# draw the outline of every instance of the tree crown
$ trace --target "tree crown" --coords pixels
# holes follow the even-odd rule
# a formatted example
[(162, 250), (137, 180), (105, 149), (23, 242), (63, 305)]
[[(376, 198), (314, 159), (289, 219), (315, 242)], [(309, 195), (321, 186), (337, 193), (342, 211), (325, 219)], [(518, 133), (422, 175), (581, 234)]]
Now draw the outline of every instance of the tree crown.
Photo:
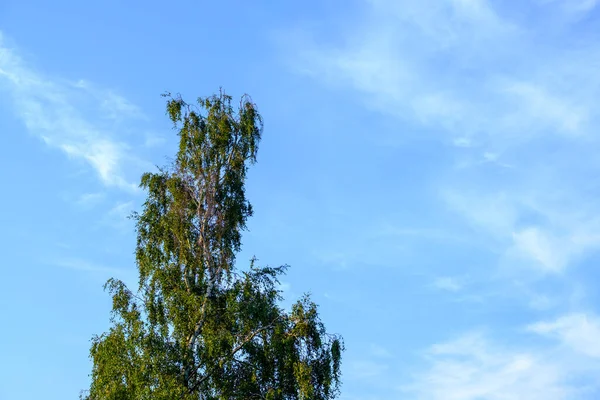
[(332, 399), (339, 393), (341, 353), (344, 347), (340, 336), (327, 333), (319, 317), (317, 307), (306, 295), (287, 312), (280, 307), (281, 293), (277, 288), (278, 278), (287, 267), (258, 267), (253, 259), (248, 271), (237, 271), (234, 267), (235, 256), (241, 245), (241, 232), (253, 210), (245, 195), (245, 182), (248, 166), (255, 162), (263, 127), (262, 119), (251, 99), (244, 95), (236, 110), (232, 106), (232, 98), (221, 91), (214, 96), (199, 98), (195, 106), (167, 93), (167, 113), (179, 133), (179, 148), (172, 166), (142, 176), (141, 185), (148, 193), (140, 213), (134, 213), (137, 232), (136, 261), (139, 273), (139, 288), (134, 293), (121, 281), (112, 278), (105, 286), (114, 298), (109, 331), (93, 338), (90, 354), (93, 362), (92, 381), (86, 399), (280, 399)]

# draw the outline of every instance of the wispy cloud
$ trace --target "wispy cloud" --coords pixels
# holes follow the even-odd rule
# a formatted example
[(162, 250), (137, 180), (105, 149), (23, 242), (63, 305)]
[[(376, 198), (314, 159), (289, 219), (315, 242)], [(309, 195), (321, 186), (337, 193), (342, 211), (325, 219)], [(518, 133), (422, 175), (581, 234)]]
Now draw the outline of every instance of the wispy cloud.
[(463, 287), (463, 282), (459, 279), (455, 277), (437, 277), (432, 284), (433, 287), (437, 289), (442, 290), (453, 292), (459, 292)]
[(559, 340), (561, 343), (581, 354), (596, 358), (600, 358), (600, 318), (593, 314), (577, 313), (562, 316), (553, 321), (540, 322), (530, 325), (527, 329), (533, 332)]
[(166, 139), (162, 136), (155, 135), (151, 134), (147, 134), (145, 140), (144, 145), (147, 147), (155, 147), (163, 145), (166, 141)]
[(501, 86), (508, 98), (513, 100), (516, 108), (511, 115), (507, 116), (507, 125), (515, 130), (523, 130), (527, 128), (532, 128), (536, 130), (551, 131), (555, 130), (567, 134), (580, 134), (584, 132), (591, 112), (584, 104), (578, 104), (577, 100), (551, 93), (544, 86), (531, 82), (509, 81)]
[(84, 80), (79, 80), (74, 85), (76, 87), (86, 91), (89, 95), (94, 97), (97, 101), (100, 108), (103, 112), (105, 118), (120, 121), (129, 118), (134, 118), (145, 119), (146, 117), (140, 108), (122, 96), (111, 90), (98, 87), (91, 82)]
[(369, 353), (374, 357), (382, 359), (386, 359), (393, 358), (393, 356), (391, 352), (386, 348), (380, 345), (372, 343), (369, 347)]
[(85, 207), (90, 207), (100, 202), (105, 198), (105, 194), (100, 192), (95, 192), (97, 193), (85, 193), (79, 196), (79, 197), (75, 202), (78, 206)]
[(118, 231), (126, 233), (130, 233), (131, 231), (132, 223), (128, 218), (134, 210), (134, 201), (120, 201), (115, 204), (106, 212), (101, 220), (101, 224), (108, 226)]
[(99, 265), (86, 260), (74, 258), (65, 258), (55, 261), (53, 264), (59, 267), (68, 269), (76, 271), (86, 272), (90, 272), (106, 274), (121, 274), (125, 271), (123, 269)]
[(389, 368), (388, 363), (366, 359), (361, 360), (351, 360), (346, 367), (345, 374), (348, 378), (365, 381), (379, 380), (382, 376)]
[(497, 251), (547, 272), (561, 272), (585, 255), (600, 249), (598, 216), (600, 208), (590, 202), (589, 178), (600, 168), (595, 156), (600, 143), (595, 127), (600, 121), (595, 99), (600, 98), (600, 76), (593, 67), (600, 59), (600, 47), (583, 33), (574, 48), (564, 41), (544, 42), (545, 34), (577, 35), (577, 26), (555, 28), (546, 15), (556, 8), (568, 8), (582, 13), (591, 11), (596, 5), (595, 1), (524, 2), (522, 8), (547, 20), (537, 25), (527, 24), (506, 10), (498, 9), (496, 3), (485, 0), (404, 1), (372, 0), (362, 3), (362, 19), (352, 22), (333, 43), (310, 38), (315, 34), (295, 33), (289, 39), (298, 51), (292, 56), (298, 71), (329, 85), (351, 88), (368, 107), (396, 116), (407, 123), (427, 127), (442, 141), (455, 146), (456, 163), (440, 173), (438, 183), (442, 199), (449, 207), (465, 217), (466, 222), (492, 237)]
[[(571, 313), (552, 321), (532, 323), (527, 330), (532, 337), (509, 332), (510, 344), (489, 334), (475, 333), (431, 347), (427, 353), (429, 367), (408, 391), (416, 399), (516, 399), (529, 398), (560, 399), (585, 398), (597, 388), (579, 379), (600, 372), (594, 360), (599, 351), (594, 338), (600, 336), (600, 322), (591, 314), (579, 312), (587, 283), (577, 274), (600, 248), (600, 186), (596, 183), (600, 168), (598, 160), (600, 113), (596, 104), (600, 94), (600, 47), (589, 25), (597, 5), (597, 0), (527, 0), (516, 5), (488, 0), (364, 0), (348, 23), (326, 40), (313, 28), (288, 32), (286, 45), (294, 51), (281, 50), (296, 72), (350, 96), (364, 107), (399, 120), (401, 128), (384, 134), (405, 136), (402, 146), (410, 146), (414, 131), (444, 146), (446, 160), (435, 166), (437, 174), (422, 195), (430, 196), (429, 187), (437, 187), (438, 202), (434, 211), (444, 215), (440, 224), (431, 229), (442, 232), (437, 238), (470, 237), (473, 249), (485, 254), (485, 264), (476, 262), (451, 269), (452, 276), (474, 276), (467, 288), (444, 271), (430, 285), (449, 292), (459, 291), (463, 299), (472, 298), (485, 285), (486, 307), (495, 309), (492, 299), (519, 298), (529, 309), (518, 316), (568, 309)], [(489, 322), (506, 331), (514, 320)], [(383, 140), (380, 136), (370, 134), (365, 140)], [(348, 253), (338, 250), (336, 254), (341, 259)]]
[(0, 88), (7, 89), (13, 101), (15, 112), (22, 120), (29, 131), (43, 140), (47, 145), (60, 150), (73, 159), (83, 161), (93, 168), (100, 179), (106, 185), (134, 191), (138, 187), (127, 179), (126, 166), (140, 162), (131, 153), (129, 147), (125, 142), (116, 139), (114, 130), (118, 130), (120, 122), (142, 117), (141, 111), (127, 100), (111, 91), (98, 88), (85, 81), (71, 82), (48, 77), (27, 64), (16, 49), (7, 45), (0, 31)]
[(52, 266), (72, 271), (74, 273), (86, 274), (95, 279), (99, 279), (104, 280), (109, 277), (112, 277), (120, 279), (127, 283), (132, 288), (136, 287), (137, 277), (136, 270), (133, 268), (125, 268), (118, 266), (111, 266), (75, 256), (76, 257), (64, 257), (45, 262)]
[(582, 370), (580, 360), (563, 355), (559, 359), (553, 348), (537, 349), (524, 349), (514, 345), (510, 346), (490, 341), (483, 332), (472, 332), (463, 335), (455, 340), (434, 345), (429, 349), (426, 356), (429, 361), (429, 366), (425, 372), (417, 375), (413, 384), (403, 387), (403, 391), (415, 399), (474, 400), (482, 399), (497, 400), (517, 400), (536, 397), (551, 400), (561, 400), (577, 398), (594, 393), (595, 387), (583, 385), (576, 380), (583, 375), (598, 372), (597, 367), (591, 366), (592, 370)]
[[(547, 273), (560, 273), (592, 252), (597, 251), (600, 247), (600, 221), (596, 216), (600, 210), (581, 193), (581, 188), (565, 186), (563, 182), (553, 182), (550, 186), (544, 183), (544, 177), (541, 172), (537, 181), (527, 188), (518, 185), (506, 187), (502, 182), (496, 184), (504, 190), (495, 189), (489, 185), (483, 184), (477, 188), (461, 185), (459, 190), (453, 188), (444, 194), (444, 199), (449, 206), (464, 217), (469, 225), (479, 232), (486, 234), (496, 250), (501, 252), (506, 260), (512, 264), (527, 265), (529, 270), (536, 270)], [(516, 179), (527, 182), (535, 177), (521, 171)]]
[(592, 11), (598, 4), (598, 0), (537, 0), (539, 4), (549, 7), (553, 7), (557, 8), (560, 12), (565, 13), (571, 17), (579, 17), (588, 13)]
[[(573, 51), (570, 58), (536, 49), (536, 33), (527, 27), (500, 15), (487, 0), (403, 1), (373, 0), (364, 2), (364, 20), (352, 23), (347, 32), (341, 32), (343, 45), (327, 47), (298, 33), (293, 39), (300, 50), (294, 58), (300, 72), (309, 74), (329, 84), (349, 86), (359, 91), (371, 106), (411, 121), (447, 130), (457, 136), (456, 142), (465, 143), (472, 134), (493, 143), (490, 135), (529, 137), (534, 134), (563, 133), (570, 134), (591, 128), (592, 107), (589, 96), (590, 89), (597, 88), (600, 80), (588, 67), (573, 70), (574, 63), (582, 61), (580, 57), (597, 58), (597, 52), (586, 55)], [(570, 86), (565, 86), (565, 79), (574, 74), (580, 77)], [(583, 73), (591, 86), (580, 87)]]

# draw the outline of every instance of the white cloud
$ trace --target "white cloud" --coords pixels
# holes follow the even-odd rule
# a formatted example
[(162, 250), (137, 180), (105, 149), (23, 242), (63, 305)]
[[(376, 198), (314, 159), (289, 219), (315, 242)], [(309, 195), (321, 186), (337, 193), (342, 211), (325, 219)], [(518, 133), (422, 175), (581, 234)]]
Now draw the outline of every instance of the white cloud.
[(593, 227), (594, 231), (590, 231), (589, 227), (585, 227), (583, 222), (577, 224), (577, 220), (573, 219), (578, 226), (573, 226), (566, 229), (568, 234), (558, 235), (548, 230), (544, 230), (538, 227), (529, 227), (513, 233), (514, 246), (508, 251), (519, 254), (533, 261), (546, 272), (562, 272), (571, 264), (588, 252), (597, 250), (600, 246), (600, 237), (597, 232), (598, 226)]
[[(597, 86), (599, 78), (580, 57), (595, 58), (593, 49), (588, 55), (573, 54), (569, 57), (557, 54), (534, 56), (539, 47), (537, 32), (532, 34), (532, 26), (521, 26), (499, 14), (488, 0), (403, 1), (371, 0), (364, 5), (363, 20), (353, 21), (347, 32), (341, 31), (343, 45), (333, 47), (301, 38), (294, 62), (298, 70), (328, 83), (345, 85), (357, 90), (370, 106), (411, 121), (453, 132), (463, 138), (459, 143), (468, 143), (473, 135), (487, 137), (491, 135), (519, 141), (524, 137), (554, 133), (578, 134), (591, 129), (590, 118), (589, 89)], [(572, 78), (573, 73), (586, 76), (587, 86)]]
[(459, 279), (455, 277), (439, 277), (434, 280), (432, 286), (437, 289), (453, 292), (459, 292), (463, 287), (463, 282)]
[[(589, 22), (579, 30), (570, 14), (568, 24), (554, 24), (558, 17), (531, 1), (519, 5), (483, 0), (412, 1), (370, 0), (336, 39), (297, 40), (294, 49), (300, 56), (292, 57), (299, 71), (332, 87), (343, 87), (370, 108), (396, 117), (405, 123), (396, 133), (402, 135), (416, 125), (423, 134), (438, 135), (440, 141), (452, 144), (452, 161), (440, 167), (434, 184), (439, 188), (440, 200), (466, 223), (473, 242), (485, 249), (492, 265), (465, 266), (465, 275), (473, 268), (505, 268), (498, 273), (483, 271), (491, 279), (485, 282), (502, 298), (519, 295), (537, 312), (559, 307), (576, 308), (581, 303), (578, 276), (568, 275), (579, 262), (600, 249), (600, 210), (596, 180), (600, 167), (596, 155), (600, 142), (597, 129), (600, 116), (595, 103), (600, 94), (600, 76), (595, 68), (600, 58), (600, 46), (589, 35)], [(600, 323), (596, 316), (574, 314), (529, 326), (529, 332), (558, 339), (559, 345), (546, 343), (539, 335), (526, 347), (517, 335), (507, 334), (511, 344), (498, 343), (481, 334), (467, 334), (457, 340), (432, 346), (427, 354), (430, 365), (407, 390), (417, 399), (496, 400), (539, 398), (552, 400), (586, 398), (595, 386), (582, 378), (599, 375), (600, 367), (589, 360), (600, 356), (595, 338), (600, 337)], [(596, 7), (596, 0), (555, 0), (553, 6), (581, 15)], [(445, 290), (462, 290), (452, 278), (438, 278), (433, 285)], [(449, 218), (451, 234), (463, 234), (465, 227)], [(537, 10), (535, 23), (521, 17)], [(497, 321), (505, 333), (509, 321)]]
[(53, 264), (60, 267), (76, 271), (87, 272), (101, 273), (110, 274), (122, 274), (124, 270), (117, 268), (100, 265), (94, 263), (86, 260), (74, 258), (66, 258), (55, 261)]
[(535, 310), (546, 310), (555, 306), (560, 302), (549, 296), (544, 294), (534, 293), (529, 293), (529, 299), (528, 306)]
[(531, 398), (555, 400), (587, 398), (595, 398), (599, 388), (594, 377), (600, 373), (600, 365), (597, 361), (600, 357), (600, 319), (597, 315), (580, 312), (561, 316), (552, 321), (538, 322), (525, 327), (527, 332), (551, 338), (556, 342), (541, 342), (537, 340), (526, 346), (522, 345), (519, 337), (512, 337), (509, 345), (490, 340), (489, 336), (480, 331), (468, 332), (452, 340), (433, 345), (424, 354), (427, 361), (426, 369), (415, 375), (413, 383), (400, 389), (412, 396), (408, 398), (438, 400), (517, 400)]
[(518, 219), (518, 210), (515, 206), (514, 201), (509, 194), (501, 192), (492, 194), (482, 194), (465, 190), (460, 191), (454, 190), (442, 191), (442, 196), (447, 205), (452, 209), (462, 214), (475, 229), (482, 229), (494, 235), (498, 235), (502, 236), (511, 231), (515, 225)]
[(105, 197), (104, 193), (99, 192), (97, 193), (84, 193), (82, 194), (76, 199), (75, 204), (82, 207), (90, 207), (97, 204), (102, 201)]
[(559, 317), (555, 321), (547, 322), (540, 322), (530, 325), (527, 329), (533, 332), (553, 338), (557, 339), (562, 343), (577, 352), (590, 357), (600, 358), (600, 318), (593, 314), (579, 313), (575, 313)]
[(490, 152), (484, 152), (483, 156), (486, 161), (493, 162), (497, 161), (498, 157), (498, 154)]
[(126, 202), (120, 202), (115, 205), (111, 209), (107, 214), (116, 218), (123, 219), (127, 217), (132, 211), (133, 207), (133, 201), (128, 201)]
[(49, 262), (50, 265), (56, 267), (72, 271), (76, 273), (87, 274), (91, 277), (104, 281), (108, 277), (114, 277), (122, 280), (131, 288), (136, 287), (138, 277), (135, 268), (125, 268), (105, 265), (81, 258), (75, 257), (64, 257)]
[(59, 79), (50, 79), (28, 66), (15, 50), (7, 46), (0, 32), (0, 87), (8, 89), (14, 104), (15, 111), (30, 132), (39, 137), (48, 145), (61, 150), (73, 159), (82, 160), (94, 169), (102, 182), (106, 185), (136, 191), (138, 186), (128, 181), (125, 174), (125, 164), (140, 162), (132, 156), (127, 144), (114, 138), (110, 130), (115, 129), (122, 120), (141, 117), (141, 111), (125, 99), (110, 91), (94, 88), (91, 84), (81, 81), (74, 83), (66, 82)]
[(389, 350), (382, 346), (377, 344), (372, 343), (369, 347), (369, 352), (373, 357), (386, 359), (391, 358), (393, 357), (392, 353)]
[(585, 14), (593, 10), (598, 5), (598, 0), (537, 0), (540, 4), (548, 6), (553, 6), (558, 7), (560, 11), (571, 15), (578, 15)]
[(598, 0), (573, 0), (565, 1), (563, 0), (563, 4), (571, 10), (577, 12), (589, 12), (593, 10), (598, 5)]
[(453, 140), (453, 144), (458, 147), (464, 147), (466, 148), (471, 147), (472, 144), (471, 139), (470, 139), (466, 137), (458, 137)]
[[(600, 58), (600, 48), (595, 40), (580, 36), (577, 48), (569, 46), (577, 35), (576, 27), (555, 26), (553, 17), (543, 13), (534, 2), (523, 2), (522, 8), (539, 11), (537, 24), (524, 23), (509, 9), (500, 9), (501, 3), (484, 0), (371, 0), (363, 2), (360, 16), (339, 32), (337, 40), (295, 39), (297, 46), (291, 46), (299, 56), (291, 56), (298, 71), (328, 84), (352, 89), (367, 106), (395, 116), (406, 122), (427, 127), (455, 147), (456, 163), (439, 174), (440, 195), (449, 208), (462, 215), (478, 234), (485, 233), (488, 247), (497, 252), (507, 263), (549, 272), (562, 272), (587, 255), (600, 249), (600, 207), (590, 200), (589, 182), (600, 168), (595, 156), (600, 142), (596, 127), (600, 121), (595, 101), (600, 95), (600, 76), (594, 68)], [(597, 5), (595, 0), (553, 0), (544, 6), (587, 13)], [(528, 222), (529, 214), (536, 214), (536, 221)]]
[(429, 364), (424, 372), (417, 375), (413, 384), (401, 389), (410, 394), (409, 398), (428, 400), (518, 400), (532, 398), (538, 398), (548, 400), (562, 400), (578, 398), (582, 388), (571, 382), (573, 366), (552, 358), (546, 351), (508, 347), (491, 342), (481, 332), (467, 333), (455, 340), (438, 344), (431, 347), (427, 353)]
[[(492, 189), (484, 185), (476, 190), (470, 188), (461, 190), (452, 189), (444, 192), (443, 199), (450, 208), (464, 217), (477, 232), (488, 234), (487, 243), (504, 257), (507, 263), (521, 266), (549, 273), (560, 273), (584, 258), (600, 249), (600, 222), (596, 216), (599, 211), (595, 205), (581, 199), (576, 192), (559, 186), (547, 189), (540, 174), (540, 179), (529, 188), (509, 187), (500, 192), (490, 193)], [(527, 219), (532, 215), (536, 216), (533, 221)]]
[(390, 368), (386, 363), (364, 359), (360, 360), (351, 360), (347, 363), (344, 371), (344, 375), (353, 380), (368, 381), (376, 380), (382, 377), (385, 372)]
[(166, 143), (166, 139), (162, 136), (157, 135), (153, 134), (146, 134), (146, 138), (144, 144), (147, 147), (157, 147), (165, 144)]
[(515, 248), (522, 253), (540, 264), (546, 270), (552, 272), (556, 272), (560, 271), (565, 267), (567, 254), (561, 254), (561, 246), (558, 242), (537, 228), (528, 228), (513, 234), (513, 239), (515, 243)]
[(573, 104), (574, 100), (567, 97), (549, 93), (547, 89), (531, 82), (518, 82), (508, 82), (501, 90), (504, 90), (510, 99), (514, 100), (516, 110), (507, 116), (505, 125), (517, 130), (533, 129), (538, 130), (542, 129), (553, 130), (569, 134), (579, 134), (585, 131), (585, 124), (589, 118), (588, 116), (589, 110), (583, 105)]
[(483, 96), (489, 101), (491, 84), (477, 85), (479, 91), (478, 98), (469, 98), (463, 94), (472, 92), (473, 82), (461, 85), (454, 75), (470, 70), (473, 66), (462, 63), (472, 63), (474, 58), (496, 57), (505, 41), (518, 40), (514, 26), (497, 15), (486, 0), (406, 1), (372, 0), (365, 5), (363, 20), (353, 24), (348, 33), (344, 32), (343, 46), (330, 48), (308, 41), (301, 40), (299, 53), (301, 58), (293, 60), (298, 69), (328, 83), (349, 85), (367, 96), (362, 96), (372, 106), (409, 120), (416, 119), (421, 123), (451, 130), (467, 138), (480, 129), (482, 110), (487, 118), (490, 114), (484, 105)]
[(119, 122), (129, 119), (136, 119), (145, 120), (148, 118), (139, 107), (124, 97), (116, 93), (112, 90), (100, 87), (89, 81), (83, 80), (78, 80), (73, 86), (83, 90), (97, 101), (98, 106), (102, 111), (102, 118), (112, 120)]
[(122, 201), (118, 202), (109, 209), (101, 220), (101, 224), (109, 226), (124, 233), (128, 233), (131, 232), (133, 222), (130, 220), (128, 218), (134, 210), (134, 201)]

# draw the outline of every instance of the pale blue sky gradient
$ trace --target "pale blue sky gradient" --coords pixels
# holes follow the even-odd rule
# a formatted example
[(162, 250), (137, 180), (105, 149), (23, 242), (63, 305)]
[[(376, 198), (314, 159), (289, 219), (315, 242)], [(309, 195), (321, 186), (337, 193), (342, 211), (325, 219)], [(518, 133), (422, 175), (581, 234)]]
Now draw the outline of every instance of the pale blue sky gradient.
[(600, 299), (598, 292), (600, 236), (600, 110), (600, 9), (597, 0), (531, 0), (508, 2), (489, 0), (332, 0), (301, 2), (92, 2), (0, 1), (0, 168), (3, 188), (0, 203), (2, 266), (0, 301), (3, 319), (0, 335), (0, 399), (72, 399), (89, 384), (89, 339), (109, 327), (110, 296), (101, 290), (106, 278), (118, 277), (135, 286), (134, 230), (126, 215), (139, 208), (145, 196), (137, 187), (141, 173), (167, 163), (175, 150), (177, 137), (164, 114), (163, 91), (179, 93), (189, 100), (216, 92), (221, 86), (235, 98), (249, 92), (266, 121), (257, 165), (250, 172), (246, 191), (255, 208), (238, 262), (242, 268), (254, 254), (265, 265), (292, 265), (282, 285), (287, 303), (311, 291), (329, 330), (345, 336), (342, 399), (384, 399), (433, 400), (594, 399), (600, 397)]

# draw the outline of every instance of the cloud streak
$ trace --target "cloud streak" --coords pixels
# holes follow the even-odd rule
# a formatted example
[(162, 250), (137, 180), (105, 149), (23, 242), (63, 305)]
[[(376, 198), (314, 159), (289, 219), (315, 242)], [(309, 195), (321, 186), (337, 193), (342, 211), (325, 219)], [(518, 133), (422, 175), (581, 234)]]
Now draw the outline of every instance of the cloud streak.
[(529, 331), (555, 339), (564, 345), (576, 352), (592, 358), (600, 358), (600, 319), (596, 315), (579, 312), (562, 316), (553, 321), (538, 322), (527, 327)]
[(417, 375), (413, 384), (401, 388), (414, 399), (475, 400), (481, 399), (496, 400), (515, 400), (534, 397), (555, 400), (578, 398), (585, 398), (596, 390), (596, 386), (585, 386), (573, 379), (573, 373), (591, 375), (598, 372), (597, 366), (586, 364), (585, 360), (563, 353), (558, 360), (555, 348), (536, 349), (523, 349), (516, 346), (507, 346), (491, 341), (481, 332), (470, 332), (450, 341), (431, 346), (427, 353), (428, 367), (425, 371)]
[(110, 91), (97, 88), (85, 81), (72, 82), (48, 78), (28, 65), (14, 48), (9, 47), (0, 31), (0, 88), (6, 89), (13, 101), (15, 113), (23, 122), (29, 132), (42, 139), (48, 146), (58, 149), (72, 159), (82, 161), (94, 170), (103, 185), (133, 191), (137, 188), (127, 179), (126, 166), (140, 162), (131, 153), (129, 146), (124, 142), (116, 139), (114, 132), (120, 129), (119, 124), (123, 121), (141, 118), (142, 114), (138, 108), (122, 97)]
[[(452, 210), (462, 215), (466, 223), (489, 236), (506, 259), (519, 259), (523, 264), (548, 273), (561, 272), (600, 247), (598, 239), (600, 207), (591, 203), (587, 178), (600, 169), (595, 156), (600, 145), (596, 131), (600, 118), (594, 99), (600, 98), (600, 76), (592, 66), (600, 62), (600, 47), (574, 24), (555, 27), (550, 17), (566, 7), (579, 14), (592, 12), (596, 1), (532, 1), (523, 3), (523, 9), (546, 19), (533, 27), (487, 0), (404, 1), (372, 0), (362, 2), (361, 19), (350, 24), (347, 31), (341, 30), (335, 44), (325, 44), (307, 33), (290, 35), (299, 55), (291, 56), (298, 71), (333, 87), (350, 88), (370, 108), (399, 118), (409, 125), (423, 127), (453, 149), (456, 162), (440, 172), (438, 184), (442, 201)], [(580, 34), (577, 48), (564, 39), (553, 44), (542, 40), (545, 34), (566, 36)]]
[[(507, 305), (494, 304), (494, 299), (516, 296), (522, 303), (514, 318), (535, 322), (515, 327), (513, 317), (500, 321), (483, 320), (506, 333), (512, 344), (481, 332), (467, 333), (457, 339), (432, 346), (425, 352), (429, 367), (403, 392), (417, 399), (453, 399), (458, 400), (542, 398), (551, 400), (598, 397), (595, 379), (585, 380), (598, 374), (600, 323), (596, 316), (581, 309), (589, 282), (582, 278), (591, 258), (600, 251), (600, 186), (596, 183), (600, 168), (598, 160), (600, 113), (596, 105), (600, 92), (600, 46), (589, 28), (597, 7), (597, 0), (532, 0), (511, 4), (482, 0), (364, 0), (345, 26), (326, 40), (312, 29), (288, 31), (288, 44), (295, 54), (282, 50), (294, 70), (335, 90), (342, 90), (370, 110), (399, 120), (401, 129), (386, 135), (405, 135), (402, 141), (384, 140), (410, 146), (415, 134), (426, 135), (446, 152), (427, 188), (436, 187), (437, 209), (428, 211), (439, 213), (441, 237), (468, 237), (486, 264), (476, 260), (452, 269), (451, 275), (475, 277), (468, 285), (448, 276), (448, 272), (436, 273), (432, 287), (470, 297), (479, 285), (498, 295), (481, 298), (490, 311), (501, 309)], [(538, 313), (566, 313), (554, 320), (539, 322)], [(369, 132), (369, 140), (383, 139)], [(410, 191), (421, 190), (416, 184)]]
[(86, 260), (74, 258), (65, 258), (57, 261), (53, 264), (59, 267), (75, 271), (108, 274), (123, 274), (124, 270), (118, 268), (108, 267), (100, 265), (90, 262)]

